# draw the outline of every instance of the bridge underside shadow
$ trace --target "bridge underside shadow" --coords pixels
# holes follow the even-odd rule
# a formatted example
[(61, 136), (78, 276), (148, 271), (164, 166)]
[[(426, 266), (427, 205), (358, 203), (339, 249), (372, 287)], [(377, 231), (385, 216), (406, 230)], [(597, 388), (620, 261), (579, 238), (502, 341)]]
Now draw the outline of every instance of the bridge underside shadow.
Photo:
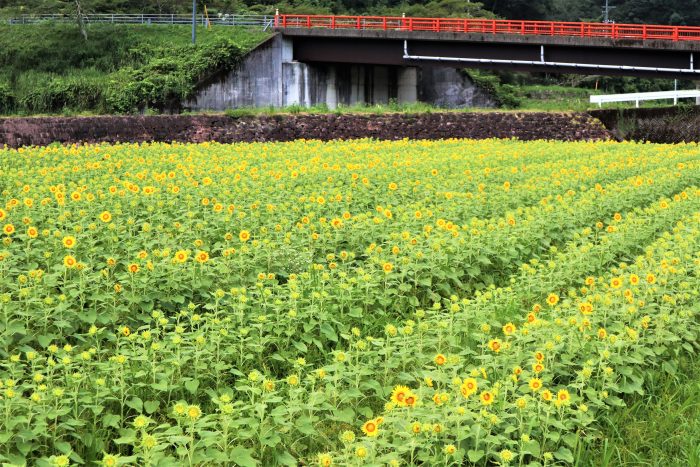
[(617, 40), (592, 38), (429, 33), (408, 33), (401, 31), (346, 31), (314, 29), (284, 29), (284, 36), (293, 42), (294, 60), (305, 62), (336, 62), (412, 66), (440, 63), (445, 66), (514, 70), (518, 71), (630, 76), (653, 78), (690, 79), (700, 80), (700, 63), (695, 67), (696, 56), (700, 50), (699, 44), (686, 42)]

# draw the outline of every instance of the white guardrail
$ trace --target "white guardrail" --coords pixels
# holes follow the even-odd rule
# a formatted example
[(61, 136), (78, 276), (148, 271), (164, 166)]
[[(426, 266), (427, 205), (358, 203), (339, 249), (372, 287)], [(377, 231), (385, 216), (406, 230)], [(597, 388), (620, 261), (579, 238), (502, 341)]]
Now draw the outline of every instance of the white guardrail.
[(597, 103), (601, 108), (603, 103), (622, 102), (635, 102), (638, 108), (640, 101), (668, 99), (674, 99), (674, 105), (676, 105), (679, 98), (700, 98), (700, 90), (681, 90), (677, 91), (666, 91), (656, 92), (634, 93), (620, 94), (598, 95), (590, 95), (590, 103)]
[[(118, 24), (142, 24), (146, 25), (157, 24), (173, 25), (178, 24), (192, 24), (192, 15), (182, 14), (88, 14), (83, 16), (83, 20), (87, 23)], [(198, 24), (205, 26), (210, 25), (228, 26), (259, 27), (267, 30), (274, 26), (274, 15), (236, 15), (206, 16), (200, 13), (196, 18)], [(24, 15), (9, 19), (9, 24), (16, 25), (24, 25), (51, 22), (76, 22), (76, 17), (68, 15), (49, 14), (45, 15)]]

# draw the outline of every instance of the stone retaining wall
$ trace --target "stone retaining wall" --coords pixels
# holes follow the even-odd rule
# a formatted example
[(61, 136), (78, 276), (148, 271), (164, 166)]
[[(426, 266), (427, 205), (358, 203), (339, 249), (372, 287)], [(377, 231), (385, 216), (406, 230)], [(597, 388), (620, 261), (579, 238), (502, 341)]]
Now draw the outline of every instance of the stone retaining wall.
[(0, 119), (0, 146), (16, 147), (34, 145), (46, 145), (56, 142), (64, 144), (72, 143), (173, 141), (184, 142), (217, 141), (223, 143), (239, 142), (288, 141), (298, 139), (318, 139), (323, 140), (369, 138), (392, 140), (407, 138), (413, 139), (484, 138), (516, 138), (522, 140), (548, 139), (557, 140), (603, 140), (611, 138), (611, 133), (597, 120), (586, 114), (540, 113), (476, 113), (461, 113), (382, 114), (378, 115), (358, 114), (303, 114), (232, 118), (227, 116), (208, 116), (204, 115), (63, 117), (8, 118)]
[(619, 139), (672, 144), (686, 142), (700, 142), (700, 106), (677, 106), (675, 107), (628, 109), (608, 109), (591, 111), (590, 114), (599, 119)]

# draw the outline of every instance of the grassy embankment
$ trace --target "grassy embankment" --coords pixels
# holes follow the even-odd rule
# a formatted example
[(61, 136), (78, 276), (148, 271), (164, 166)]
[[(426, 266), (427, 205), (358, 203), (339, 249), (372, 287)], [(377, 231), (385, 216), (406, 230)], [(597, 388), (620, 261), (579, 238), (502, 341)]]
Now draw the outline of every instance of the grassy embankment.
[(236, 28), (199, 29), (197, 45), (190, 44), (190, 30), (188, 26), (91, 25), (88, 30), (88, 41), (84, 40), (76, 26), (71, 24), (43, 24), (28, 26), (0, 25), (0, 114), (125, 113), (145, 108), (160, 110), (175, 106), (178, 100), (190, 94), (198, 82), (214, 70), (231, 68), (249, 49), (269, 35), (263, 32)]

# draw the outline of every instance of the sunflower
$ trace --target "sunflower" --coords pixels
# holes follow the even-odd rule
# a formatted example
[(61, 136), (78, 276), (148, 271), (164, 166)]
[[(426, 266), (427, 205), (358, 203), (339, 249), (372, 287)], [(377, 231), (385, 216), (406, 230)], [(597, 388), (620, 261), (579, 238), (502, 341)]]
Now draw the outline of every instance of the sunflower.
[(464, 380), (464, 381), (460, 387), (460, 391), (463, 396), (467, 398), (476, 392), (478, 388), (478, 384), (475, 378), (469, 378)]
[(434, 361), (436, 365), (441, 366), (445, 364), (447, 360), (445, 356), (443, 354), (439, 354), (434, 357)]
[(512, 323), (510, 322), (505, 325), (502, 328), (504, 335), (509, 336), (516, 332), (516, 326)]
[(11, 235), (15, 232), (15, 228), (13, 224), (6, 224), (3, 229), (3, 231), (7, 236)]
[(75, 247), (76, 243), (76, 241), (75, 237), (71, 236), (67, 236), (63, 238), (62, 242), (65, 248), (71, 249), (71, 248)]
[(554, 293), (550, 293), (547, 298), (546, 300), (548, 305), (552, 307), (556, 305), (559, 301), (559, 297), (558, 295)]
[(378, 434), (378, 425), (376, 421), (377, 420), (371, 419), (373, 420), (369, 420), (364, 423), (361, 429), (364, 434), (369, 437), (376, 437)]
[(209, 259), (209, 254), (205, 251), (199, 251), (196, 256), (196, 261), (200, 263), (201, 264), (206, 263)]
[(101, 461), (101, 465), (105, 467), (114, 467), (118, 465), (119, 461), (119, 457), (115, 455), (105, 454), (102, 459)]
[(400, 385), (396, 385), (393, 390), (390, 397), (391, 401), (400, 407), (406, 405), (405, 400), (407, 396), (411, 394), (411, 390), (406, 386)]
[(492, 392), (488, 391), (482, 391), (480, 395), (480, 400), (482, 404), (486, 406), (490, 405), (494, 402), (495, 398), (494, 394)]
[(383, 271), (388, 274), (389, 273), (393, 270), (393, 266), (391, 263), (387, 262), (382, 265), (382, 267)]
[(610, 280), (610, 285), (613, 289), (617, 289), (621, 287), (623, 283), (622, 279), (618, 277), (615, 277)]
[(553, 397), (553, 395), (551, 391), (546, 389), (541, 393), (543, 400), (547, 401), (551, 401)]
[(112, 220), (112, 216), (110, 212), (108, 211), (104, 211), (100, 214), (99, 218), (102, 222), (107, 223), (111, 221)]
[(29, 227), (27, 230), (27, 236), (32, 239), (37, 238), (39, 233), (37, 228), (35, 227)]
[(192, 420), (196, 420), (201, 417), (202, 413), (200, 408), (196, 405), (189, 405), (187, 409), (187, 417), (191, 419)]
[(531, 378), (529, 382), (529, 386), (532, 391), (535, 392), (539, 391), (542, 387), (542, 383), (541, 379), (537, 378)]
[(333, 462), (331, 455), (327, 453), (323, 453), (318, 455), (318, 460), (319, 466), (324, 467), (328, 467), (332, 466)]
[(417, 402), (417, 397), (412, 393), (408, 394), (407, 394), (405, 398), (405, 402), (406, 406), (410, 407), (414, 407)]
[(128, 272), (132, 274), (136, 274), (139, 270), (140, 268), (138, 264), (132, 263), (128, 265)]
[(570, 399), (571, 399), (569, 391), (565, 389), (560, 389), (562, 390), (559, 390), (556, 397), (556, 401), (557, 405), (567, 405), (570, 403)]
[(76, 267), (77, 263), (77, 262), (76, 258), (71, 255), (66, 255), (63, 260), (63, 263), (66, 268), (72, 268)]
[(585, 303), (580, 303), (578, 306), (579, 310), (582, 315), (589, 315), (593, 312), (593, 308), (592, 304), (588, 302), (583, 302)]
[(251, 237), (251, 236), (250, 232), (246, 230), (242, 230), (239, 234), (239, 240), (242, 242), (247, 242)]
[(499, 353), (502, 346), (500, 340), (496, 339), (492, 339), (487, 344), (489, 349), (496, 353)]
[(509, 450), (507, 449), (503, 449), (505, 450), (500, 451), (499, 456), (504, 463), (506, 464), (510, 462), (514, 458), (514, 454)]
[(174, 261), (178, 263), (183, 263), (188, 260), (188, 255), (187, 251), (183, 250), (180, 250), (175, 253), (174, 257)]

